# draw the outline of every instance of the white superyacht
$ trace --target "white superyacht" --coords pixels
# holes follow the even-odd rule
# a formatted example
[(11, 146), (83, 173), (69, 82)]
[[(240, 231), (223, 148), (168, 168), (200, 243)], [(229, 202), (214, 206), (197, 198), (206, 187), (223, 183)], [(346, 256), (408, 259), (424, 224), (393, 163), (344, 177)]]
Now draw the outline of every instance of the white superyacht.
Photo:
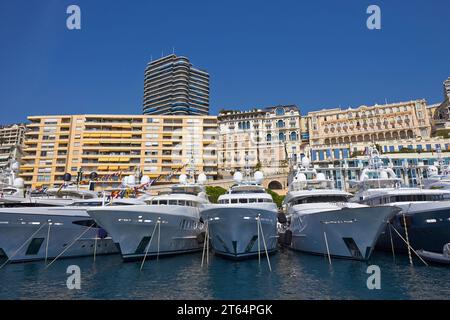
[[(378, 152), (375, 148), (369, 148), (370, 155), (369, 166), (362, 171), (359, 181), (354, 182), (358, 189), (352, 201), (373, 206), (397, 207), (402, 210), (389, 221), (397, 232), (390, 230), (387, 225), (380, 238), (377, 247), (384, 250), (390, 250), (407, 251), (405, 240), (410, 243), (411, 248), (435, 252), (441, 252), (443, 246), (450, 242), (450, 190), (443, 188), (424, 189), (417, 187), (404, 187), (391, 168), (384, 167)], [(402, 239), (397, 233), (401, 233)]]
[[(105, 230), (99, 227), (91, 217), (87, 214), (86, 209), (91, 207), (100, 206), (112, 207), (117, 206), (129, 206), (146, 203), (138, 199), (130, 198), (109, 199), (98, 197), (97, 192), (80, 188), (67, 182), (63, 186), (50, 189), (45, 196), (31, 206), (26, 206), (21, 201), (12, 207), (0, 208), (0, 255), (6, 256), (8, 262), (21, 262), (52, 259), (57, 257), (66, 258), (72, 257), (118, 253), (118, 249)], [(122, 186), (126, 188), (130, 186)]]
[(345, 258), (359, 260), (368, 260), (373, 252), (376, 243), (387, 222), (399, 210), (394, 207), (375, 207), (349, 202), (351, 194), (333, 187), (333, 181), (328, 179), (321, 173), (317, 173), (314, 168), (309, 168), (309, 158), (302, 158), (302, 164), (298, 169), (289, 187), (289, 191), (284, 201), (286, 208), (289, 223), (285, 231), (281, 234), (284, 244), (292, 249), (314, 254), (326, 255), (332, 257)]
[(145, 200), (147, 204), (130, 207), (112, 207), (92, 208), (88, 210), (89, 215), (101, 226), (107, 230), (114, 242), (118, 244), (124, 260), (132, 260), (163, 255), (169, 255), (193, 252), (201, 250), (203, 241), (203, 225), (200, 220), (200, 211), (203, 205), (209, 202), (203, 185), (207, 177), (203, 174), (199, 174), (198, 180), (189, 182), (186, 175), (182, 174), (180, 178), (180, 183), (171, 187), (171, 191), (151, 197)]
[(202, 218), (208, 224), (209, 236), (215, 253), (222, 256), (234, 259), (241, 259), (256, 256), (267, 251), (267, 253), (275, 252), (277, 245), (277, 217), (278, 213), (277, 206), (273, 201), (271, 195), (267, 193), (262, 186), (263, 174), (257, 170), (254, 181), (244, 180), (240, 172), (235, 172), (234, 179), (237, 184), (230, 188), (228, 193), (221, 195), (218, 199), (218, 204), (211, 204), (205, 207), (202, 211)]

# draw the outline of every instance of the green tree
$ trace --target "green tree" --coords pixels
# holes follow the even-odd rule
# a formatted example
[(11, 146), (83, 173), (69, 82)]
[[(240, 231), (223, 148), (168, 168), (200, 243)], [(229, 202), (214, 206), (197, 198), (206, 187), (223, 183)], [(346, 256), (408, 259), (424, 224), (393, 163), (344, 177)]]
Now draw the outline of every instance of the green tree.
[(219, 196), (223, 195), (223, 194), (227, 193), (227, 190), (221, 187), (217, 186), (206, 186), (206, 192), (210, 201), (213, 203), (217, 203)]
[(282, 208), (282, 204), (285, 197), (278, 194), (270, 189), (266, 189), (266, 192), (271, 195), (273, 200), (276, 204), (279, 207), (277, 208)]

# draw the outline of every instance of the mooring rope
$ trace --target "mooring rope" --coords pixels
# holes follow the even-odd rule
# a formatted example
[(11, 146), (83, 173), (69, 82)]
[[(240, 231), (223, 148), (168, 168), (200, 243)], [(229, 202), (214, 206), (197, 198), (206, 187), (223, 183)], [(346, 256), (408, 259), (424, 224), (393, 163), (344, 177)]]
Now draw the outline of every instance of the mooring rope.
[(151, 245), (156, 229), (160, 222), (160, 218), (159, 217), (152, 232), (148, 246), (147, 246), (145, 254), (143, 260), (141, 264), (140, 271), (142, 271), (146, 258), (148, 254), (149, 249)]
[(259, 220), (259, 216), (258, 214), (257, 221), (257, 232), (258, 244), (257, 248), (258, 246), (258, 261), (259, 265), (261, 263), (260, 246), (260, 229)]
[(48, 227), (46, 243), (45, 254), (45, 265), (47, 264), (48, 256), (48, 249), (50, 237), (50, 233), (51, 221), (49, 218), (48, 223)]
[(388, 221), (389, 231), (390, 236), (391, 248), (393, 256), (393, 260), (395, 264), (395, 253), (393, 240), (392, 233), (392, 227), (390, 223)]
[(427, 266), (429, 265), (422, 259), (422, 257), (419, 257), (421, 256), (417, 254), (417, 253), (408, 243), (401, 235), (396, 229), (393, 225), (392, 227), (393, 229), (397, 234), (408, 246), (419, 259)]
[[(408, 251), (409, 261), (412, 266), (413, 264), (411, 252), (409, 241), (408, 233), (408, 229), (406, 223), (406, 218), (404, 212), (403, 215), (403, 222), (405, 230), (406, 242), (408, 249)], [(411, 203), (410, 204), (411, 206)], [(409, 212), (409, 209), (408, 210)]]
[(58, 259), (72, 246), (85, 234), (96, 224), (94, 223), (93, 223), (76, 238), (67, 246), (66, 247), (63, 251), (48, 264), (45, 268), (46, 269), (48, 268)]
[(262, 224), (261, 226), (260, 214), (258, 214), (258, 222), (261, 233), (262, 239), (263, 237), (263, 242), (265, 250), (267, 260), (269, 268), (269, 269), (272, 273), (272, 270), (270, 262), (269, 256), (265, 239), (263, 231)]
[(94, 264), (96, 261), (97, 244), (98, 238), (98, 229), (97, 232), (95, 236), (94, 246), (93, 259)]
[(209, 265), (208, 250), (209, 252), (209, 232), (208, 219), (205, 224), (205, 236), (202, 255), (201, 267), (203, 267), (205, 258), (205, 252), (206, 254), (207, 265)]
[(331, 257), (328, 244), (327, 236), (325, 230), (324, 233), (324, 237), (326, 246), (327, 254), (330, 266), (332, 264), (331, 259)]
[(161, 228), (160, 230), (161, 226), (161, 222), (159, 220), (158, 222), (158, 236), (157, 251), (157, 261), (159, 260), (160, 248), (160, 238)]

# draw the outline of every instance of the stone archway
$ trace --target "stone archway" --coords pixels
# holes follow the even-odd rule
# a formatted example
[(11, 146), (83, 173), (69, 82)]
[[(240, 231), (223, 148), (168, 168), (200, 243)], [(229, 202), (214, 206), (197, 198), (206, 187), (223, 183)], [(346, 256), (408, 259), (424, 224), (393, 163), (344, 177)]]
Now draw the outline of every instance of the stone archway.
[(278, 181), (276, 180), (271, 181), (268, 185), (268, 188), (272, 190), (282, 190), (283, 188), (282, 184)]

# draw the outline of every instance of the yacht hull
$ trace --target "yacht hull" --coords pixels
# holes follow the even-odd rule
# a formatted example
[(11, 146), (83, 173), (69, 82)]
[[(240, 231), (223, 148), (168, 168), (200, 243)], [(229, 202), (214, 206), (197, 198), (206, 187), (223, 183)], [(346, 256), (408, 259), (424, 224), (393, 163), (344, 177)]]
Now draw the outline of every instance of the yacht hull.
[[(119, 245), (122, 256), (125, 261), (130, 261), (145, 258), (149, 258), (159, 256), (179, 254), (200, 251), (203, 246), (203, 226), (199, 221), (198, 208), (191, 207), (147, 205), (136, 205), (133, 209), (127, 208), (107, 209), (97, 208), (88, 210), (89, 215), (97, 221), (97, 223), (107, 230), (114, 241)], [(158, 226), (157, 220), (161, 221)]]
[[(409, 242), (411, 247), (416, 250), (422, 250), (434, 252), (442, 252), (442, 249), (446, 243), (450, 243), (450, 206), (446, 208), (444, 207), (423, 211), (409, 211), (405, 216)], [(389, 230), (389, 226), (386, 226), (380, 237), (376, 247), (381, 250), (388, 251), (392, 250), (391, 238), (394, 248), (396, 252), (407, 252), (407, 244), (398, 235), (393, 229)], [(391, 221), (392, 225), (406, 241), (406, 234), (402, 214), (397, 214)], [(424, 210), (424, 204), (420, 207)]]
[[(112, 240), (108, 237), (95, 239), (98, 233), (98, 229), (94, 227), (89, 229), (94, 222), (88, 215), (71, 215), (69, 216), (59, 215), (20, 214), (14, 213), (0, 212), (0, 252), (3, 252), (10, 262), (22, 262), (42, 260), (46, 258), (50, 260), (60, 255), (60, 258), (67, 258), (93, 255), (95, 250), (97, 255), (118, 253), (118, 249)], [(81, 220), (84, 225), (74, 224), (74, 222), (79, 223)], [(97, 248), (93, 249), (96, 244)]]
[(295, 212), (292, 218), (289, 230), (293, 233), (289, 247), (294, 250), (315, 254), (328, 255), (334, 257), (361, 260), (365, 261), (369, 259), (380, 235), (384, 229), (387, 222), (399, 209), (392, 207), (388, 209), (385, 207), (367, 207), (363, 208), (343, 208), (339, 210), (324, 211), (315, 213), (303, 214), (300, 212)]
[[(226, 205), (212, 205), (205, 208), (202, 212), (202, 217), (208, 223), (209, 235), (215, 254), (228, 258), (236, 260), (245, 259), (255, 257), (259, 254), (265, 254), (265, 250), (263, 236), (266, 243), (268, 253), (274, 253), (277, 248), (277, 211), (272, 209), (266, 208), (261, 203), (258, 207), (254, 205), (251, 207), (239, 207), (230, 204)], [(260, 216), (262, 231), (259, 236), (259, 251), (258, 248), (258, 230), (257, 217)]]

